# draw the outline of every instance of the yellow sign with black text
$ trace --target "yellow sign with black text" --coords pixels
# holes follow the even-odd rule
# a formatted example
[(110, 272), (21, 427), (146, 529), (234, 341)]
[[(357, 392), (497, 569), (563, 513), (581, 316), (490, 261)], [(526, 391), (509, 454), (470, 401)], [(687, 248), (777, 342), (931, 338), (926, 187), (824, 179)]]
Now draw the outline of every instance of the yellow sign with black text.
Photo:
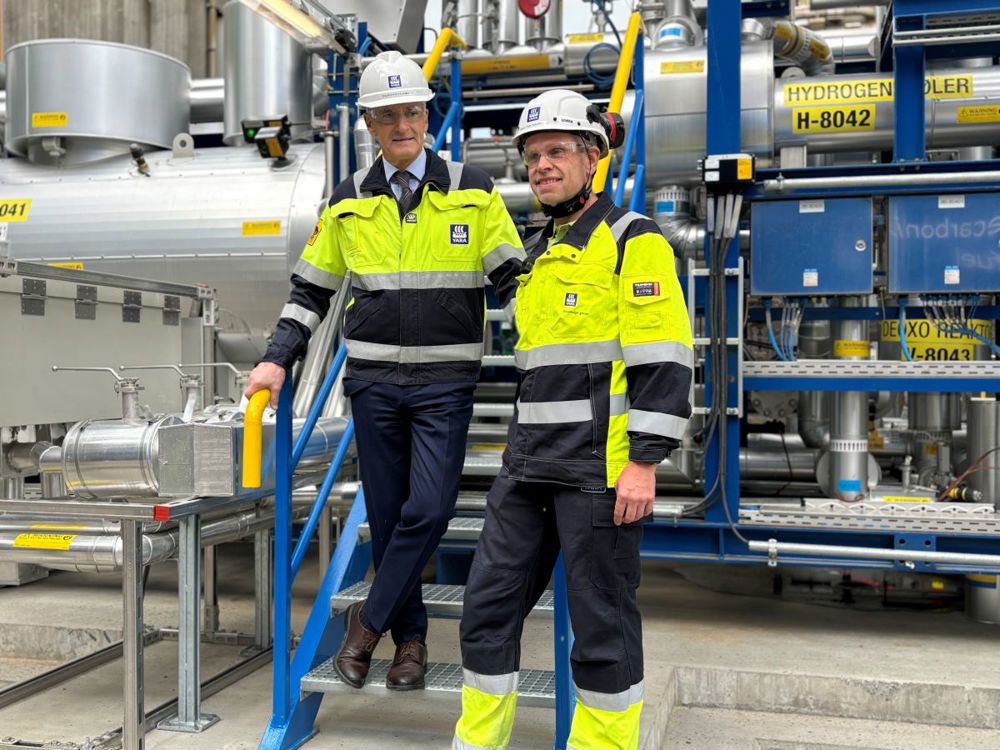
[(876, 127), (876, 108), (874, 104), (862, 105), (827, 107), (814, 107), (796, 108), (792, 110), (792, 132), (796, 134), (830, 132), (867, 132), (874, 131)]
[(27, 221), (30, 213), (31, 199), (0, 199), (0, 222), (22, 222)]
[(32, 128), (63, 127), (68, 125), (68, 112), (33, 112), (31, 119)]
[[(792, 83), (786, 84), (783, 93), (785, 106), (809, 106), (887, 102), (894, 100), (894, 82), (892, 78)], [(925, 98), (934, 100), (964, 98), (971, 98), (975, 94), (972, 74), (927, 76), (925, 80)]]
[(60, 550), (69, 550), (72, 542), (76, 537), (76, 535), (70, 534), (46, 534), (42, 533), (34, 534), (29, 533), (25, 534), (19, 534), (14, 538), (13, 547), (18, 548), (37, 549)]

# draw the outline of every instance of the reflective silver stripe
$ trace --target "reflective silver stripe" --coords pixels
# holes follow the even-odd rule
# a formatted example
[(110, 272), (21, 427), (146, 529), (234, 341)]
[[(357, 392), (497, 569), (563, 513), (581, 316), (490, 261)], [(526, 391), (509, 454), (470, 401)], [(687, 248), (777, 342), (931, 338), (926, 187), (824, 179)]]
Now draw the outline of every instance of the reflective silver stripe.
[(519, 672), (515, 672), (498, 675), (485, 675), (463, 668), (463, 680), (464, 684), (481, 692), (493, 695), (504, 696), (514, 693), (517, 689)]
[(493, 747), (485, 747), (465, 742), (455, 735), (451, 746), (451, 750), (506, 750), (506, 746), (501, 747), (497, 746)]
[(513, 246), (507, 243), (503, 243), (492, 250), (483, 257), (482, 261), (484, 269), (487, 274), (491, 273), (497, 268), (509, 260), (514, 259), (524, 260), (526, 256), (524, 250)]
[(403, 271), (395, 273), (381, 273), (363, 274), (355, 272), (353, 276), (353, 286), (370, 291), (381, 290), (422, 289), (482, 289), (485, 285), (483, 273), (478, 271)]
[(516, 296), (503, 308), (508, 317), (508, 319), (512, 321), (515, 319), (516, 307)]
[(574, 684), (577, 700), (584, 706), (606, 711), (624, 712), (632, 705), (643, 699), (645, 682), (641, 681), (624, 691), (611, 694), (585, 690)]
[(457, 190), (459, 187), (464, 168), (463, 164), (459, 162), (446, 161), (446, 165), (449, 173), (450, 185), (450, 190)]
[(643, 432), (680, 440), (684, 437), (688, 424), (688, 419), (672, 415), (634, 409), (630, 409), (628, 413), (628, 423), (627, 430), (634, 432)]
[(627, 394), (610, 394), (610, 416), (619, 416), (627, 413), (628, 409), (628, 399)]
[(346, 339), (348, 357), (377, 361), (409, 364), (463, 361), (481, 361), (484, 349), (482, 342), (421, 347), (417, 346), (404, 347)]
[(647, 364), (667, 362), (675, 362), (683, 365), (693, 370), (694, 360), (693, 352), (691, 348), (679, 342), (672, 342), (667, 341), (624, 346), (622, 350), (624, 362), (627, 367)]
[(312, 333), (322, 320), (317, 313), (308, 310), (295, 303), (288, 303), (282, 309), (279, 317), (292, 319), (306, 326)]
[(358, 198), (365, 198), (370, 197), (370, 193), (362, 191), (361, 186), (368, 174), (371, 168), (356, 171), (353, 175), (353, 180), (356, 196)]
[(515, 363), (521, 370), (528, 370), (543, 366), (558, 365), (592, 364), (609, 362), (623, 358), (619, 341), (615, 339), (609, 341), (575, 344), (555, 344), (542, 346), (527, 350), (515, 350)]
[(294, 267), (293, 272), (311, 283), (329, 290), (338, 291), (344, 283), (345, 277), (322, 270), (304, 260), (300, 259)]
[(645, 218), (643, 215), (633, 211), (629, 211), (623, 216), (612, 224), (610, 228), (612, 234), (616, 242), (623, 236), (629, 224), (636, 220)]
[(519, 424), (554, 424), (590, 421), (594, 418), (590, 400), (582, 400), (542, 402), (517, 402), (517, 420)]

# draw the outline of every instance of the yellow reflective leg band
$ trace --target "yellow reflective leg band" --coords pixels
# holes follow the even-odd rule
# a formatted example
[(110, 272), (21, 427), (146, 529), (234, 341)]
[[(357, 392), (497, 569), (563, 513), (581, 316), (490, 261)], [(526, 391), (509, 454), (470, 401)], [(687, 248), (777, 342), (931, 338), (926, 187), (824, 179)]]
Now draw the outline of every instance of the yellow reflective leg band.
[(610, 711), (586, 706), (577, 699), (567, 750), (638, 750), (640, 716), (643, 704), (641, 700), (632, 704), (624, 711)]
[(505, 750), (509, 743), (515, 717), (517, 692), (498, 695), (483, 692), (468, 685), (462, 685), (462, 714), (456, 725), (456, 742), (454, 746), (457, 750)]

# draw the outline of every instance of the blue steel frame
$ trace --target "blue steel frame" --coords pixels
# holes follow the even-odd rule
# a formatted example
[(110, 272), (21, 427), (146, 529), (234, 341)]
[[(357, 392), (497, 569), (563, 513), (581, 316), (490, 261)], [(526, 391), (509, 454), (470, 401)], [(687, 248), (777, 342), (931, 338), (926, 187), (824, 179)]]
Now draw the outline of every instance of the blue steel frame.
[(461, 157), (461, 132), (463, 107), (461, 95), (461, 59), (457, 54), (452, 56), (450, 64), (450, 103), (449, 108), (432, 146), (432, 151), (437, 152), (442, 148), (446, 137), (450, 137), (450, 150), (451, 160), (457, 162)]
[[(998, 540), (989, 536), (906, 533), (875, 529), (850, 530), (743, 527), (738, 530), (750, 540), (766, 540), (780, 535), (780, 541), (869, 547), (901, 550), (899, 561), (881, 561), (834, 558), (780, 556), (780, 563), (805, 566), (936, 571), (940, 573), (998, 573), (1000, 569), (906, 563), (905, 551), (913, 549), (966, 553), (998, 554)], [(714, 0), (708, 7), (708, 153), (734, 153), (740, 151), (739, 36), (740, 0)], [(683, 519), (646, 525), (642, 557), (736, 564), (766, 564), (768, 555), (751, 551), (733, 532), (720, 502), (707, 509), (705, 520)], [(950, 392), (1000, 392), (1000, 379), (957, 380), (941, 378), (864, 378), (836, 379), (827, 377), (777, 378), (756, 376), (743, 378), (744, 390), (786, 390)], [(1000, 191), (1000, 184), (976, 183), (941, 186), (915, 186), (869, 185), (863, 188), (836, 188), (783, 191), (780, 195), (752, 187), (744, 196), (749, 200), (780, 200), (884, 194)], [(852, 175), (874, 177), (918, 171), (942, 173), (990, 169), (997, 162), (969, 163), (942, 164), (891, 164), (794, 170), (760, 170), (757, 182), (783, 174), (785, 178)], [(720, 466), (717, 442), (711, 442), (706, 457), (706, 487), (718, 480), (726, 484), (730, 515), (737, 520), (739, 505), (739, 477), (738, 452), (731, 451), (725, 466)], [(1000, 9), (998, 0), (955, 0), (944, 5), (940, 0), (893, 0), (897, 15), (968, 12)], [(808, 318), (861, 318), (875, 320), (897, 315), (898, 310), (856, 309), (851, 310), (807, 308)], [(905, 129), (923, 121), (923, 76), (910, 71), (909, 81), (920, 80), (919, 121), (912, 110), (899, 125)], [(739, 418), (731, 415), (725, 421), (730, 446), (738, 444)], [(897, 158), (914, 154), (915, 133), (903, 133), (904, 150), (897, 149)], [(727, 281), (727, 306), (736, 310), (736, 280)], [(706, 306), (703, 282), (686, 292), (695, 294), (698, 308)], [(710, 402), (717, 387), (709, 370), (706, 376), (706, 403)], [(736, 382), (727, 383), (727, 406), (736, 406)], [(742, 357), (730, 351), (730, 373), (737, 372)], [(727, 255), (726, 267), (736, 267), (736, 249)], [(998, 309), (983, 308), (983, 317), (997, 318)], [(738, 332), (731, 326), (727, 336), (736, 336)], [(902, 93), (904, 111), (907, 106), (907, 93)], [(900, 109), (900, 92), (897, 88), (897, 113)], [(901, 65), (911, 65), (904, 54)]]
[(622, 206), (633, 150), (635, 151), (635, 168), (633, 176), (633, 189), (629, 204), (631, 211), (644, 212), (646, 205), (645, 172), (646, 150), (644, 119), (645, 98), (644, 75), (644, 50), (641, 30), (636, 42), (633, 63), (633, 78), (635, 90), (632, 117), (623, 147), (622, 159), (614, 195), (615, 205)]

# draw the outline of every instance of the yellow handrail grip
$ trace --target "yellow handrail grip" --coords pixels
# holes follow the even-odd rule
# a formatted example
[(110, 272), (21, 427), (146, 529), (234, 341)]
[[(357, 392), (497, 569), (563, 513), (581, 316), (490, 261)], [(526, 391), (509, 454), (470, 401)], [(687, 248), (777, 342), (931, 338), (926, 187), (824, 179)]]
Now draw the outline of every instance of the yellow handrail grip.
[(245, 413), (244, 420), (242, 475), (242, 484), (244, 488), (252, 489), (261, 487), (262, 441), (262, 419), (264, 410), (269, 403), (271, 394), (269, 390), (261, 390), (254, 393), (251, 397)]
[(428, 81), (432, 78), (435, 71), (445, 50), (449, 47), (454, 46), (467, 47), (466, 43), (454, 30), (449, 27), (445, 27), (441, 31), (429, 55), (423, 66), (422, 70), (425, 77)]
[[(641, 14), (634, 13), (630, 16), (627, 29), (618, 63), (611, 93), (608, 111), (620, 114), (631, 72), (634, 59), (635, 46), (642, 30)], [(610, 153), (600, 161), (593, 183), (594, 192), (600, 192), (604, 190), (608, 175), (611, 157)]]

